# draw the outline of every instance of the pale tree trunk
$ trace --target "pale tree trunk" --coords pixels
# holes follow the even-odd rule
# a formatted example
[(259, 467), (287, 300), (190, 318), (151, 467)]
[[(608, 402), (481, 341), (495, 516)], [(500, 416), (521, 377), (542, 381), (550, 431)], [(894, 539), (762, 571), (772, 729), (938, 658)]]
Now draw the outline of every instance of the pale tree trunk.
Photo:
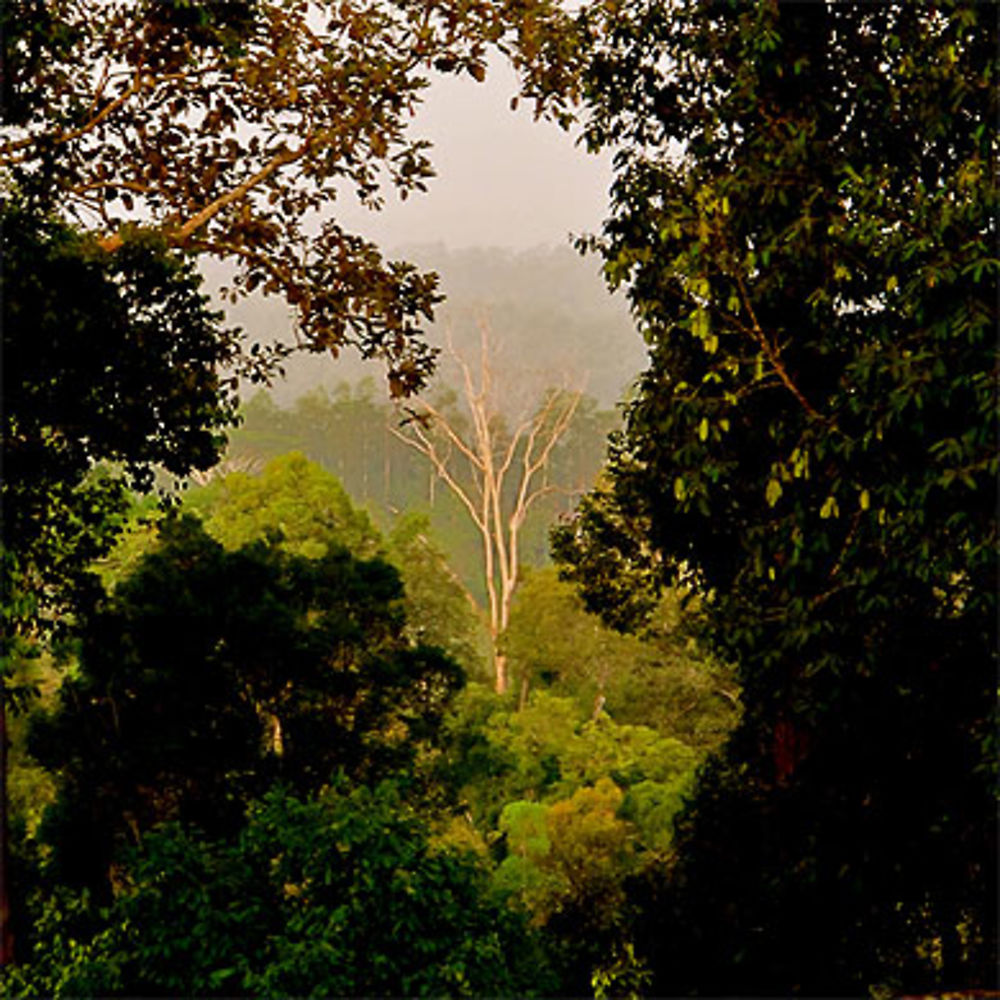
[(491, 365), (489, 327), (480, 321), (480, 355), (477, 375), (449, 342), (450, 354), (461, 372), (463, 401), (472, 426), (469, 432), (460, 434), (458, 421), (426, 401), (405, 408), (409, 416), (392, 433), (429, 459), (436, 478), (440, 478), (460, 501), (480, 534), (483, 553), (483, 580), (487, 597), (486, 617), (491, 641), (495, 690), (504, 695), (509, 687), (507, 659), (501, 648), (502, 637), (509, 624), (511, 607), (520, 577), (520, 531), (532, 503), (555, 487), (537, 481), (548, 467), (552, 450), (568, 429), (580, 401), (580, 391), (549, 390), (537, 400), (527, 416), (522, 416), (508, 434), (504, 428)]

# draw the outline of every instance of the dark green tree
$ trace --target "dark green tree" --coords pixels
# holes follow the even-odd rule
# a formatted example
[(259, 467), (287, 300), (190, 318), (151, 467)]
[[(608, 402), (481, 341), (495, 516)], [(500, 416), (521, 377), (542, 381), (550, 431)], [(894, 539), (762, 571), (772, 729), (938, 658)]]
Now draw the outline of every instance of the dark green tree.
[(382, 538), (365, 510), (356, 507), (336, 476), (297, 452), (274, 458), (256, 476), (238, 471), (212, 481), (204, 488), (186, 494), (185, 508), (202, 515), (207, 532), (230, 549), (280, 533), (283, 549), (300, 556), (318, 557), (332, 548), (345, 548), (358, 558), (382, 557), (398, 569), (403, 583), (407, 634), (415, 644), (440, 647), (469, 673), (483, 673), (487, 641), (478, 608), (434, 540), (428, 517), (411, 513), (399, 516), (387, 540)]
[(117, 850), (160, 821), (179, 820), (221, 835), (238, 825), (247, 801), (279, 779), (304, 792), (324, 786), (338, 770), (367, 781), (409, 764), (418, 746), (433, 740), (440, 717), (461, 681), (460, 670), (435, 649), (411, 645), (405, 638), (399, 573), (381, 560), (362, 561), (337, 548), (314, 560), (289, 554), (273, 542), (258, 542), (229, 553), (207, 536), (197, 521), (188, 517), (165, 523), (161, 542), (113, 592), (80, 617), (79, 670), (62, 685), (58, 709), (35, 720), (30, 743), (34, 756), (59, 777), (59, 799), (44, 818), (39, 836), (55, 847), (52, 874), (65, 883), (88, 885), (106, 894)]
[(237, 837), (222, 841), (208, 839), (173, 824), (147, 835), (128, 865), (119, 894), (95, 931), (80, 901), (52, 901), (40, 917), (31, 961), (8, 976), (7, 987), (21, 995), (216, 996), (531, 996), (553, 987), (534, 933), (517, 914), (489, 899), (487, 873), (473, 855), (433, 845), (426, 825), (390, 783), (371, 790), (336, 787), (305, 799), (276, 788), (253, 806)]
[[(237, 333), (221, 328), (218, 315), (208, 310), (191, 265), (152, 238), (130, 238), (113, 258), (72, 229), (26, 208), (18, 198), (9, 198), (0, 210), (3, 252), (0, 291), (3, 364), (2, 399), (3, 472), (0, 493), (3, 525), (0, 547), (0, 846), (5, 840), (6, 717), (9, 704), (20, 707), (30, 686), (13, 683), (14, 669), (22, 658), (37, 654), (55, 626), (66, 624), (75, 602), (92, 587), (89, 564), (110, 549), (129, 503), (130, 489), (150, 489), (156, 465), (178, 476), (214, 464), (222, 450), (225, 428), (235, 422), (234, 372), (222, 373), (237, 353)], [(4, 903), (0, 903), (0, 965), (11, 952)]]
[(657, 992), (855, 994), (875, 984), (912, 991), (996, 986), (996, 814), (995, 783), (997, 466), (996, 309), (997, 11), (991, 4), (688, 3), (607, 3), (591, 13), (597, 43), (589, 72), (590, 141), (619, 146), (611, 216), (598, 243), (611, 285), (625, 285), (652, 357), (611, 458), (610, 486), (558, 535), (559, 550), (591, 601), (623, 625), (644, 609), (633, 587), (682, 578), (702, 592), (705, 633), (740, 675), (746, 712), (725, 754), (708, 772), (680, 830), (678, 861), (648, 944), (658, 963)]
[[(190, 265), (151, 238), (132, 240), (112, 258), (74, 230), (9, 204), (2, 214), (3, 473), (2, 496), (5, 606), (10, 627), (38, 628), (43, 612), (64, 610), (84, 568), (109, 548), (132, 489), (149, 490), (157, 466), (177, 476), (215, 464), (225, 443), (224, 429), (236, 419), (235, 378), (221, 369), (235, 359), (237, 333), (221, 328), (219, 315), (209, 310)], [(113, 463), (108, 471), (93, 472), (94, 463)]]

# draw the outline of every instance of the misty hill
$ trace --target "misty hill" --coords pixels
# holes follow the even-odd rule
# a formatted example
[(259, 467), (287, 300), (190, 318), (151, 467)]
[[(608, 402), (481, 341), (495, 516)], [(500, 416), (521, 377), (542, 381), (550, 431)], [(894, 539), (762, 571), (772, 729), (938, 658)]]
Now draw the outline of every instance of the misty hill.
[[(519, 252), (498, 248), (449, 249), (442, 243), (395, 248), (388, 257), (409, 260), (440, 275), (442, 291), (447, 297), (429, 334), (431, 342), (442, 346), (450, 329), (457, 348), (464, 353), (478, 343), (477, 318), (489, 322), (498, 363), (503, 366), (507, 360), (535, 373), (536, 380), (582, 387), (604, 407), (614, 406), (637, 373), (645, 367), (645, 348), (630, 319), (624, 297), (607, 293), (596, 257), (582, 257), (569, 247), (541, 247)], [(275, 401), (285, 404), (315, 388), (372, 376), (382, 385), (382, 367), (348, 352), (332, 362), (328, 355), (295, 355), (286, 365), (286, 378), (274, 386)], [(227, 307), (228, 319), (242, 326), (254, 341), (292, 340), (290, 314), (284, 301), (256, 296)], [(207, 284), (213, 291), (226, 282), (223, 272), (216, 265), (206, 268)]]

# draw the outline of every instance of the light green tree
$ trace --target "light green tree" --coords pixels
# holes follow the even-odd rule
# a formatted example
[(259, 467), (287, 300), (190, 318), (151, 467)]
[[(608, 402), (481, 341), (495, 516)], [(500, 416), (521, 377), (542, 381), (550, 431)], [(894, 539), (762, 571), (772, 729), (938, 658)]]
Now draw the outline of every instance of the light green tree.
[(520, 688), (520, 704), (526, 704), (528, 690), (538, 686), (557, 694), (575, 698), (581, 710), (597, 716), (603, 711), (619, 722), (649, 726), (703, 751), (719, 747), (739, 717), (738, 687), (732, 671), (708, 653), (693, 635), (675, 590), (662, 595), (654, 618), (642, 635), (623, 634), (609, 627), (599, 616), (588, 612), (572, 582), (560, 580), (555, 567), (528, 570), (513, 604), (510, 622), (502, 643), (509, 658), (511, 675)]

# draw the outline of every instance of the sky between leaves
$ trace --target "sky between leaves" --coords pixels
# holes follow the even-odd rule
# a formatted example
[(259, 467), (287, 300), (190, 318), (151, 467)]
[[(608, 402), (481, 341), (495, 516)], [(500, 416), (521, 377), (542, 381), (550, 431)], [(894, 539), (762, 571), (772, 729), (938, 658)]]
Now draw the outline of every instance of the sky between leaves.
[[(416, 193), (404, 202), (389, 190), (383, 210), (374, 212), (363, 208), (348, 194), (329, 208), (345, 228), (372, 240), (390, 256), (409, 259), (407, 251), (420, 245), (442, 244), (451, 251), (471, 247), (497, 247), (516, 253), (539, 247), (569, 246), (573, 236), (598, 231), (606, 210), (611, 174), (610, 156), (589, 154), (573, 132), (566, 132), (550, 121), (534, 121), (529, 104), (511, 109), (511, 98), (518, 92), (516, 75), (504, 59), (494, 57), (484, 84), (468, 78), (434, 77), (413, 123), (413, 135), (432, 141), (431, 158), (437, 173), (424, 193)], [(363, 363), (349, 350), (332, 365), (327, 355), (296, 357), (286, 366), (291, 377), (285, 385), (276, 387), (280, 398), (291, 398), (309, 386), (372, 375), (381, 382), (381, 367), (376, 363)], [(287, 306), (277, 300), (253, 297), (226, 311), (253, 339), (272, 340), (275, 333), (288, 331)], [(596, 289), (601, 284), (599, 260), (590, 258)], [(222, 282), (220, 272), (210, 265), (207, 272), (211, 286)], [(442, 273), (442, 292), (448, 294), (448, 274)]]

